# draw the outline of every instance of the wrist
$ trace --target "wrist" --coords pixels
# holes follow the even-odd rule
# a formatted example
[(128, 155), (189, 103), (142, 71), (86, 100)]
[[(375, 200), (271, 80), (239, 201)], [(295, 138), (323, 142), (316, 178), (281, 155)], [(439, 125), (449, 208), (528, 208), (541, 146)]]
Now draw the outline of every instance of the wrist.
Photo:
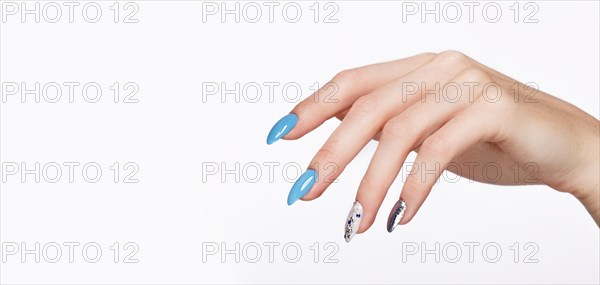
[(579, 171), (578, 176), (573, 181), (576, 183), (569, 189), (563, 189), (576, 197), (581, 202), (597, 224), (600, 226), (600, 178), (598, 174), (600, 170), (600, 156), (597, 152), (593, 152), (593, 155), (589, 156), (585, 167)]
[(584, 195), (576, 196), (586, 209), (592, 217), (598, 226), (600, 226), (600, 192), (599, 187), (600, 187), (597, 183), (594, 190), (593, 188), (583, 191)]

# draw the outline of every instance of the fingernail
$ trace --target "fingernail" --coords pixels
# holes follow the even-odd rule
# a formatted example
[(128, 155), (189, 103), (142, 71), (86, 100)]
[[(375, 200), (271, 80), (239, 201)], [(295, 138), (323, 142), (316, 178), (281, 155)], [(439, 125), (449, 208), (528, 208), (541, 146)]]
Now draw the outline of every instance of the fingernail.
[(268, 135), (267, 140), (267, 144), (271, 144), (275, 142), (288, 133), (294, 128), (298, 120), (297, 115), (290, 113), (279, 120), (272, 128)]
[(351, 242), (350, 241), (354, 236), (358, 230), (362, 217), (363, 209), (361, 204), (357, 201), (355, 201), (348, 215), (345, 226), (345, 232), (344, 237), (346, 241), (347, 242)]
[(387, 224), (387, 231), (391, 233), (396, 227), (399, 223), (403, 216), (406, 208), (406, 203), (401, 199), (399, 199), (394, 206), (390, 212)]
[(291, 189), (288, 196), (287, 203), (289, 205), (291, 205), (298, 200), (307, 194), (316, 181), (317, 179), (317, 173), (315, 170), (309, 169), (301, 175), (298, 179), (294, 184)]

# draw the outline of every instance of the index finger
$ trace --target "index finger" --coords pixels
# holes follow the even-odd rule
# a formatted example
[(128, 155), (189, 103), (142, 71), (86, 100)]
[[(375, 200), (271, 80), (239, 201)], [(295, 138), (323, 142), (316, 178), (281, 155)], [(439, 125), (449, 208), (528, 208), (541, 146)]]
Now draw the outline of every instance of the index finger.
[(327, 120), (346, 110), (360, 97), (390, 82), (407, 74), (421, 66), (433, 58), (434, 53), (425, 53), (414, 56), (393, 61), (369, 65), (340, 72), (321, 88), (294, 107), (292, 111), (277, 122), (272, 129), (267, 139), (267, 143), (271, 144), (282, 138), (289, 140), (298, 139), (315, 129)]

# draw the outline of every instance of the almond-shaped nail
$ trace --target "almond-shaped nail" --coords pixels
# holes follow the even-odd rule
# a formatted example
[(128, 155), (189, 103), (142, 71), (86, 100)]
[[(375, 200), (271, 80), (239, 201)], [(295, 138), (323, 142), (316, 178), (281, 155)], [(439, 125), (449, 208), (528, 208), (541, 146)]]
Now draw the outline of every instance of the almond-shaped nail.
[(389, 215), (387, 225), (387, 229), (390, 233), (394, 230), (401, 220), (404, 214), (406, 207), (406, 203), (401, 199), (399, 199), (394, 206), (391, 211)]
[(268, 135), (267, 140), (267, 144), (272, 144), (284, 136), (292, 130), (295, 126), (298, 121), (297, 115), (290, 113), (282, 118), (273, 126)]
[(291, 189), (288, 196), (287, 203), (289, 205), (291, 205), (301, 198), (307, 194), (317, 180), (317, 173), (314, 169), (309, 169), (302, 174), (294, 184)]
[(347, 217), (345, 225), (345, 230), (344, 237), (347, 242), (351, 242), (350, 241), (354, 236), (358, 230), (362, 218), (363, 210), (362, 206), (359, 201), (355, 201)]

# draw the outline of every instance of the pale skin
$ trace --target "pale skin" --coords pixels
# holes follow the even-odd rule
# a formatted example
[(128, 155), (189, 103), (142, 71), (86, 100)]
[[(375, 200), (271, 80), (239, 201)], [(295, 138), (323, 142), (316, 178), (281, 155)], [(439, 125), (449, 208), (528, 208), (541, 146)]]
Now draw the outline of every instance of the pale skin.
[[(358, 233), (364, 232), (371, 227), (388, 190), (398, 175), (409, 153), (416, 150), (417, 154), (413, 169), (406, 179), (400, 196), (408, 205), (400, 224), (411, 222), (445, 168), (474, 181), (504, 185), (545, 184), (556, 190), (574, 195), (584, 206), (598, 225), (600, 225), (600, 122), (592, 116), (566, 102), (521, 83), (456, 51), (446, 51), (438, 54), (426, 53), (394, 61), (370, 65), (340, 72), (320, 90), (297, 105), (291, 112), (298, 116), (298, 124), (283, 138), (291, 140), (304, 136), (332, 117), (336, 117), (342, 121), (312, 160), (309, 167), (319, 172), (319, 179), (302, 200), (308, 201), (318, 198), (371, 139), (379, 140), (376, 151), (358, 188), (356, 199), (363, 205), (363, 216)], [(480, 169), (491, 163), (501, 168), (503, 175), (491, 177)], [(465, 171), (469, 164), (472, 171)], [(515, 166), (522, 170), (515, 173)], [(417, 169), (427, 169), (426, 173)]]

